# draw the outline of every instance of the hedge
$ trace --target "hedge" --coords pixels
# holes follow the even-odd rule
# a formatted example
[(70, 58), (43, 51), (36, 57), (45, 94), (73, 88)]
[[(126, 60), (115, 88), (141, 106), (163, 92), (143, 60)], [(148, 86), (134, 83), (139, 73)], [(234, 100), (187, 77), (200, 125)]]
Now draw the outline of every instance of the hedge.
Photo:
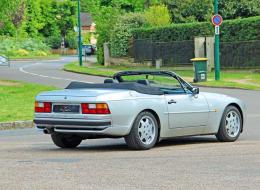
[[(210, 36), (214, 35), (214, 26), (209, 22), (199, 22), (197, 23), (174, 24), (164, 27), (159, 27), (141, 28), (133, 30), (133, 35), (134, 39), (150, 39), (154, 41), (158, 41), (165, 42), (174, 41), (193, 40), (197, 36)], [(260, 16), (255, 16), (257, 17), (253, 17), (242, 19), (228, 20), (224, 21), (221, 27), (221, 41), (225, 42), (236, 41), (260, 40)]]

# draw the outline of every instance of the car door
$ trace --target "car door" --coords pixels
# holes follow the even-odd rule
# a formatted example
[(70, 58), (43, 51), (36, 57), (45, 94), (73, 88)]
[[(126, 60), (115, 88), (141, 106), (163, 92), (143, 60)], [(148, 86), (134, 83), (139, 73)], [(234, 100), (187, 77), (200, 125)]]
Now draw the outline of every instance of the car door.
[(198, 94), (194, 95), (193, 94), (188, 92), (185, 92), (181, 94), (166, 94), (165, 97), (168, 109), (169, 128), (176, 129), (188, 128), (192, 128), (197, 127), (203, 130), (206, 126), (208, 122), (209, 109), (208, 106), (207, 102), (203, 95)]

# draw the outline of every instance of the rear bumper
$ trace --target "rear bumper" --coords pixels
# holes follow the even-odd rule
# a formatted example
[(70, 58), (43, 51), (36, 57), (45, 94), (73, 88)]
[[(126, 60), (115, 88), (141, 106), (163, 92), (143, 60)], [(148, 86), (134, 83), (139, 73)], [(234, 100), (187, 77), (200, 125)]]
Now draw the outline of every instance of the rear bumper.
[(42, 130), (46, 129), (46, 128), (56, 132), (72, 134), (78, 134), (85, 135), (87, 136), (88, 134), (95, 135), (107, 135), (111, 136), (120, 137), (127, 135), (130, 131), (130, 127), (128, 126), (113, 126), (111, 120), (99, 120), (91, 121), (79, 119), (78, 120), (74, 119), (65, 119), (43, 118), (35, 118), (34, 121), (35, 124), (37, 129)]
[(49, 120), (43, 119), (45, 120), (39, 119), (35, 119), (34, 122), (37, 125), (50, 125), (55, 126), (60, 125), (58, 126), (62, 125), (71, 126), (85, 126), (100, 127), (111, 126), (111, 122), (109, 121), (101, 121), (97, 122), (93, 121), (81, 121), (65, 120)]

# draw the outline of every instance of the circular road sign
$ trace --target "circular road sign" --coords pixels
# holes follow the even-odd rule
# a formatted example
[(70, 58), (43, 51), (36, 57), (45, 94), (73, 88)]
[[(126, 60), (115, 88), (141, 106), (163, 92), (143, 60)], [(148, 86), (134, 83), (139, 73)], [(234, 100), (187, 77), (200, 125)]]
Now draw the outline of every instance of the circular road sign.
[(212, 21), (213, 25), (218, 26), (220, 26), (222, 24), (223, 20), (222, 16), (218, 14), (217, 14), (212, 17)]

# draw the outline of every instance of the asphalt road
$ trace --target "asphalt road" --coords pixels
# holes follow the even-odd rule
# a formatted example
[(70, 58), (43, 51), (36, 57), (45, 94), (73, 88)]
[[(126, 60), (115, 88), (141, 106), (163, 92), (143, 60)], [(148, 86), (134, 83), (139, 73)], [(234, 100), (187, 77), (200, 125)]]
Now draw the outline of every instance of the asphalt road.
[[(216, 141), (214, 136), (200, 137), (194, 137), (163, 141), (154, 148), (147, 151), (133, 151), (129, 150), (122, 139), (110, 139), (86, 140), (76, 150), (62, 150), (54, 146), (48, 135), (44, 135), (33, 129), (6, 131), (0, 131), (0, 189), (121, 189), (193, 189), (197, 190), (206, 189), (247, 189), (257, 190), (260, 186), (260, 101), (260, 91), (254, 91), (227, 89), (202, 88), (203, 91), (218, 92), (234, 96), (244, 100), (248, 108), (245, 130), (237, 142), (231, 143), (221, 143)], [(64, 87), (72, 80), (76, 80), (88, 82), (101, 82), (105, 79), (98, 77), (93, 77), (69, 73), (62, 71), (63, 64), (76, 58), (62, 58), (62, 60), (51, 61), (17, 62), (12, 64), (11, 68), (0, 67), (0, 79), (12, 79)]]

